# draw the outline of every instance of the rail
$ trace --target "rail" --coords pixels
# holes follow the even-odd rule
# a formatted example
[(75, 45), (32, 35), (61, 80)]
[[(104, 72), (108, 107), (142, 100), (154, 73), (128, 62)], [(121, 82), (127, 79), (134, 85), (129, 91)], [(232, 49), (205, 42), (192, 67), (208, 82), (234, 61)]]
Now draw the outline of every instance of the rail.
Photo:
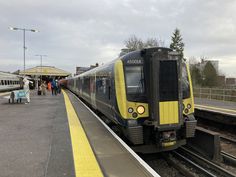
[[(232, 177), (236, 177), (236, 174), (233, 173), (229, 171), (225, 168), (224, 168), (218, 164), (215, 163), (203, 157), (188, 149), (184, 147), (180, 147), (178, 152), (181, 153), (182, 156), (186, 158), (186, 157), (191, 159), (195, 161), (200, 166), (204, 169), (202, 172), (208, 172), (209, 174), (209, 176), (223, 176)], [(214, 173), (215, 175), (212, 174)]]
[(236, 102), (236, 89), (234, 88), (230, 89), (222, 88), (194, 88), (193, 91), (194, 97), (210, 99), (221, 100), (225, 101), (229, 101)]

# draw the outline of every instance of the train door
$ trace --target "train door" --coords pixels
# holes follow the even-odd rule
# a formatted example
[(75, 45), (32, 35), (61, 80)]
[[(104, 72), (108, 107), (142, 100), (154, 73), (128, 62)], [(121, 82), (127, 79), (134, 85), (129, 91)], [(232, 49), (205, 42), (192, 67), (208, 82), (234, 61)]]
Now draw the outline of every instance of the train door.
[(180, 72), (181, 62), (178, 55), (175, 57), (170, 56), (169, 51), (160, 51), (156, 52), (153, 52), (146, 55), (146, 64), (145, 64), (147, 75), (149, 79), (147, 79), (148, 91), (149, 112), (150, 118), (154, 123), (155, 127), (160, 131), (169, 129), (173, 129), (173, 127), (179, 127), (182, 115), (181, 112), (182, 99), (181, 84)]
[(91, 74), (90, 81), (90, 90), (91, 102), (92, 106), (96, 109), (97, 108), (96, 103), (96, 74), (92, 75)]

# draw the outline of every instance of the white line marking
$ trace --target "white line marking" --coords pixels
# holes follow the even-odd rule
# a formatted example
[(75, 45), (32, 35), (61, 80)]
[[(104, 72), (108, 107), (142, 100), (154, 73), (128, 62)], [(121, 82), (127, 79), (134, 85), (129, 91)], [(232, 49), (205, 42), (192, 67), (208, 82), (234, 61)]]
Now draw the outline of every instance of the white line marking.
[(107, 126), (93, 111), (78, 98), (75, 94), (71, 92), (76, 98), (76, 99), (86, 107), (104, 126), (114, 137), (115, 138), (120, 142), (122, 146), (124, 146), (129, 153), (144, 167), (153, 177), (162, 177), (157, 173), (155, 172), (157, 171), (155, 171), (142, 159), (126, 144), (123, 140), (110, 129), (111, 128)]
[(204, 110), (211, 112), (218, 113), (226, 115), (236, 116), (236, 114), (227, 112), (222, 112), (215, 110), (205, 108), (201, 107), (195, 106), (195, 109)]

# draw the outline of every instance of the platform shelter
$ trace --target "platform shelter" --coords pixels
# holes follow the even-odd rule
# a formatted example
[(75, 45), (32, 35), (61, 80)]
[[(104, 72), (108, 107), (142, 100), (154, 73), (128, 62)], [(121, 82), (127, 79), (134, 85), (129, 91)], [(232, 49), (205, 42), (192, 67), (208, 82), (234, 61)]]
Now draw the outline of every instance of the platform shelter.
[(61, 69), (57, 68), (53, 66), (35, 66), (37, 67), (30, 68), (25, 70), (25, 72), (20, 70), (19, 75), (25, 75), (30, 77), (35, 81), (35, 85), (37, 89), (37, 87), (40, 81), (44, 81), (48, 82), (53, 79), (58, 79), (64, 78), (71, 75), (71, 73)]

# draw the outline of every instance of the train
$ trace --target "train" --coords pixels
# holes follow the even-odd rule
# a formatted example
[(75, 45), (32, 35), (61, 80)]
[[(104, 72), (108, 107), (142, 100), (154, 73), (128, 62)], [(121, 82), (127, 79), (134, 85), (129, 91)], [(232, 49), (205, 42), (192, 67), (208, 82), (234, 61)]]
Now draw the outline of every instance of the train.
[(153, 153), (173, 150), (181, 146), (186, 144), (186, 140), (194, 136), (197, 122), (194, 116), (194, 105), (193, 92), (189, 68), (187, 64), (183, 61), (180, 54), (168, 48), (158, 47), (146, 48), (141, 50), (130, 52), (104, 65), (100, 66), (74, 77), (62, 81), (63, 85), (82, 99), (94, 110), (99, 113), (104, 120), (119, 134), (123, 137), (128, 144), (132, 147), (134, 151), (141, 153)]
[(24, 86), (23, 85), (22, 78), (16, 75), (5, 72), (1, 72), (0, 70), (0, 92), (10, 91), (20, 89)]

